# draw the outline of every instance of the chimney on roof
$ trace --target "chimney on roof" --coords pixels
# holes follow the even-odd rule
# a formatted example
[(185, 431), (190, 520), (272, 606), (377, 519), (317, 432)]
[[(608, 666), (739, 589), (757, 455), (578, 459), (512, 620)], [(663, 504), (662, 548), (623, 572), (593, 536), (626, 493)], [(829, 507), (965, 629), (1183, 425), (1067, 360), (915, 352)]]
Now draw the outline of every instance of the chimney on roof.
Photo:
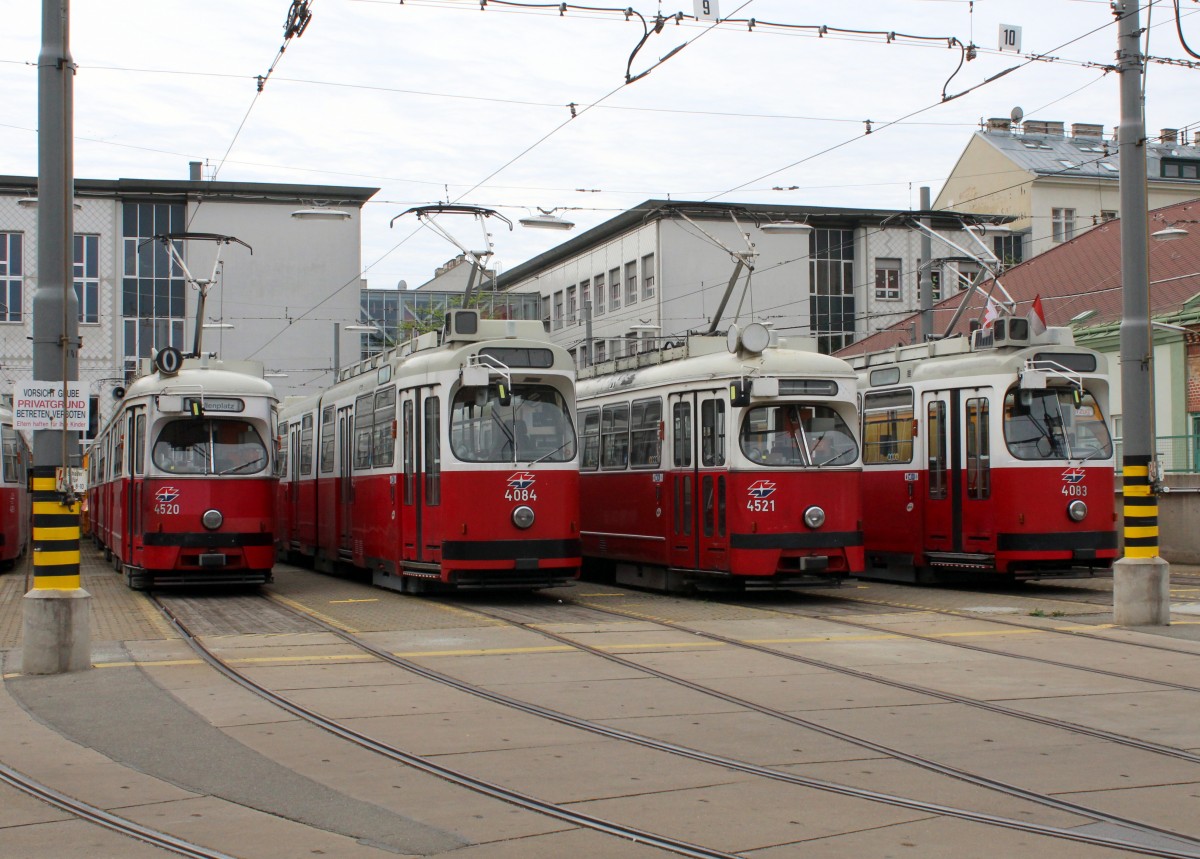
[(1010, 133), (1012, 126), (1012, 119), (1005, 117), (999, 118), (989, 118), (986, 122), (986, 132)]
[(1160, 142), (1164, 144), (1174, 144), (1177, 142), (1178, 134), (1178, 129), (1172, 128), (1162, 128), (1160, 134)]
[(1099, 139), (1103, 137), (1103, 125), (1099, 124), (1081, 123), (1073, 123), (1071, 127), (1072, 137), (1075, 138)]
[(202, 181), (202, 162), (198, 161), (191, 161), (189, 164), (189, 177), (191, 181)]
[(1029, 134), (1037, 134), (1060, 137), (1064, 136), (1064, 123), (1059, 121), (1025, 120), (1023, 127), (1024, 133)]
[(1045, 123), (1047, 135), (1052, 136), (1063, 137), (1065, 133), (1065, 126), (1063, 122), (1059, 121), (1046, 121)]
[(1196, 131), (1194, 134), (1194, 138), (1193, 145), (1199, 147), (1200, 147), (1200, 131)]

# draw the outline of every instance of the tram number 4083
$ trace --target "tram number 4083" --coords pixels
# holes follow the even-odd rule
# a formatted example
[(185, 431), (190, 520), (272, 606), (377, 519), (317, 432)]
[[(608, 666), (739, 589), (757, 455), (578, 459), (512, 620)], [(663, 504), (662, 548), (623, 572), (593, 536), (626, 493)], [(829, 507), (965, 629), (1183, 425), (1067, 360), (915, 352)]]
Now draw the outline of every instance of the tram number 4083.
[(1061, 494), (1068, 497), (1083, 497), (1088, 495), (1088, 486), (1077, 484), (1064, 484), (1061, 490)]
[(505, 494), (505, 499), (509, 501), (537, 501), (536, 489), (508, 489)]

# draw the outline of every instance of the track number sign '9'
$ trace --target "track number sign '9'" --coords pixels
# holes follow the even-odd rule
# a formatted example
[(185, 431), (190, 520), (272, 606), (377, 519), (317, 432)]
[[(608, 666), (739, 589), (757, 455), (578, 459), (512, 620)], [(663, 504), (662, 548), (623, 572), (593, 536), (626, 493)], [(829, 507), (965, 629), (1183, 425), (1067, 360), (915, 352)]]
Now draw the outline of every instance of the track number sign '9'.
[(695, 16), (698, 19), (719, 20), (718, 0), (694, 0)]

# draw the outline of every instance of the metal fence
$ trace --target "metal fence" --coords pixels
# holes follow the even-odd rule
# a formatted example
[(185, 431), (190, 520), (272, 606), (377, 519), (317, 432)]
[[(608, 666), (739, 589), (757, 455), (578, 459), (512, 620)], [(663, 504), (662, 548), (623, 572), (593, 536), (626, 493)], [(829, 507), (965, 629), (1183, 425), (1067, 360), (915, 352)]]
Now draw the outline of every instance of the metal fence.
[[(1156, 459), (1165, 473), (1200, 473), (1200, 435), (1192, 435), (1179, 435), (1157, 436), (1155, 445)], [(1122, 439), (1114, 439), (1116, 447), (1116, 467), (1119, 474), (1121, 470), (1123, 455)]]

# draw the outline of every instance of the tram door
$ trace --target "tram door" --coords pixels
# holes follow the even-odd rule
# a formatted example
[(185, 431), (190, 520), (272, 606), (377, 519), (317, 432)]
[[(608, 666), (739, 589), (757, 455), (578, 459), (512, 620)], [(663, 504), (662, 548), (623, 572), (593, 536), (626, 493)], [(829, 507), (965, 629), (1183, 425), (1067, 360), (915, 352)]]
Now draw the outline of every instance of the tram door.
[(727, 481), (728, 436), (727, 429), (728, 401), (724, 390), (671, 394), (669, 404), (672, 457), (669, 488), (671, 517), (668, 536), (670, 566), (687, 569), (728, 570)]
[(290, 545), (298, 545), (301, 540), (301, 530), (299, 526), (300, 516), (300, 488), (301, 442), (301, 422), (298, 418), (289, 425), (289, 453), (288, 457), (289, 477), (287, 492), (287, 502), (289, 510), (288, 522), (289, 532), (286, 536)]
[(925, 547), (927, 551), (966, 554), (994, 553), (994, 524), (991, 500), (990, 449), (990, 399), (988, 389), (971, 388), (927, 392), (923, 398), (924, 441), (927, 464), (925, 511)]
[(128, 461), (129, 481), (124, 515), (125, 531), (122, 547), (122, 557), (125, 563), (133, 564), (132, 549), (136, 537), (142, 533), (144, 508), (143, 485), (145, 470), (145, 442), (146, 422), (144, 406), (130, 410), (126, 418), (125, 439), (126, 452), (125, 457)]
[(353, 545), (353, 484), (351, 477), (353, 426), (353, 406), (345, 406), (337, 409), (337, 451), (335, 469), (337, 516), (337, 546), (339, 553), (345, 556), (351, 554)]
[(440, 398), (433, 387), (400, 390), (400, 412), (401, 456), (400, 495), (402, 559), (424, 563), (437, 563), (441, 561), (441, 425)]

